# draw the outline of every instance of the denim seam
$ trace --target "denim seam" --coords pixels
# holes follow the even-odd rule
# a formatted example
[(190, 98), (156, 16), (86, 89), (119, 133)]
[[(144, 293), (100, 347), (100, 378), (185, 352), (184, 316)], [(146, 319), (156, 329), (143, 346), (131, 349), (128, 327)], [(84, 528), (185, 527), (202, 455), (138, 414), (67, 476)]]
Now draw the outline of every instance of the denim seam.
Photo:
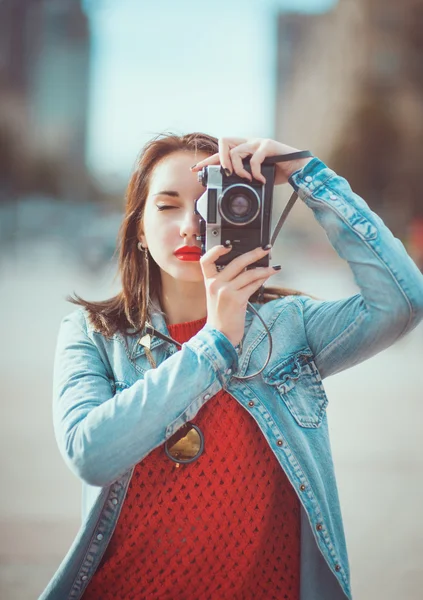
[[(251, 355), (267, 334), (266, 330), (262, 329), (257, 335), (255, 339), (250, 343), (247, 349), (247, 352), (243, 353), (242, 357), (242, 361), (238, 371), (240, 373), (245, 375)], [(270, 332), (276, 321), (285, 309), (289, 307), (291, 303), (295, 303), (295, 299), (287, 303), (283, 303), (279, 311), (275, 313), (273, 318), (270, 322), (266, 324)]]
[[(311, 485), (306, 476), (304, 471), (288, 445), (285, 437), (278, 427), (268, 411), (263, 407), (258, 396), (254, 392), (248, 384), (247, 385), (250, 391), (257, 400), (259, 410), (258, 411), (259, 415), (271, 423), (270, 429), (273, 435), (276, 429), (284, 442), (279, 451), (269, 442), (268, 444), (275, 457), (283, 471), (291, 476), (287, 478), (292, 484), (296, 494), (306, 513), (313, 536), (324, 557), (326, 550), (334, 563), (341, 565), (342, 563), (331, 540), (326, 527), (322, 531), (322, 535), (316, 534), (315, 525), (311, 519), (324, 523), (324, 519)], [(347, 590), (349, 590), (349, 584), (346, 572), (343, 566), (338, 573), (329, 565), (336, 579), (341, 578), (345, 585)], [(264, 435), (266, 427), (262, 427), (259, 419), (254, 415), (253, 411), (250, 411), (235, 397), (247, 413), (251, 415)], [(306, 490), (304, 494), (299, 493), (296, 485), (292, 483), (292, 479), (306, 484)], [(279, 456), (283, 453), (285, 456), (287, 465), (282, 464)], [(312, 514), (311, 516), (306, 504), (310, 505)], [(267, 414), (264, 418), (263, 410), (259, 408), (263, 408)]]
[[(276, 424), (269, 411), (266, 410), (261, 403), (260, 398), (254, 392), (248, 384), (247, 386), (252, 394), (256, 399), (259, 405), (266, 412), (267, 420), (271, 422), (273, 426), (271, 428), (272, 434), (274, 429), (278, 431), (280, 436), (283, 440), (283, 444), (280, 448), (280, 451), (284, 453), (291, 468), (289, 470), (293, 479), (296, 478), (302, 483), (306, 483), (308, 491), (313, 489), (298, 461), (295, 457), (288, 444), (284, 435)], [(308, 493), (307, 495), (309, 498), (317, 515), (322, 516), (315, 496)], [(260, 423), (250, 410), (249, 410), (241, 403), (240, 403), (244, 410), (253, 417), (263, 434), (265, 435), (264, 427), (261, 427)], [(270, 444), (268, 444), (275, 455), (281, 467), (283, 467), (278, 459), (278, 453), (274, 447)], [(263, 415), (263, 412), (259, 410), (259, 414)], [(302, 498), (297, 494), (300, 499)]]
[(174, 419), (172, 421), (166, 428), (165, 433), (165, 439), (159, 446), (166, 441), (167, 441), (168, 437), (167, 437), (169, 429), (175, 422), (184, 417), (194, 403), (195, 404), (199, 399), (200, 401), (199, 411), (212, 397), (210, 394), (210, 398), (204, 399), (207, 394), (209, 389), (214, 385), (213, 381), (209, 386), (198, 395), (195, 399), (191, 401), (189, 405)]
[(359, 313), (352, 323), (330, 342), (316, 355), (315, 360), (317, 360), (320, 358), (324, 358), (325, 354), (332, 350), (332, 347), (337, 345), (341, 341), (343, 341), (349, 338), (360, 324), (359, 321), (363, 321), (368, 314), (368, 310), (366, 306), (365, 311)]
[[(308, 198), (309, 197), (313, 197), (313, 192), (314, 192), (325, 185), (327, 181), (336, 177), (336, 174), (333, 172), (327, 174), (325, 178), (323, 178), (318, 187), (312, 190), (307, 186), (307, 182), (305, 182), (305, 178), (301, 175), (300, 176), (300, 180), (299, 185), (297, 182), (298, 190), (301, 191), (305, 192), (305, 196)], [(300, 185), (303, 184), (302, 186)]]
[[(326, 527), (322, 531), (320, 536), (315, 533), (315, 524), (310, 521), (310, 515), (305, 502), (306, 495), (313, 508), (313, 516), (317, 522), (324, 523), (324, 519), (318, 503), (311, 486), (300, 464), (292, 452), (285, 440), (285, 436), (280, 431), (270, 414), (266, 410), (268, 418), (279, 432), (284, 441), (280, 451), (285, 454), (288, 464), (293, 468), (293, 473), (289, 467), (288, 469), (291, 473), (292, 479), (296, 479), (307, 485), (307, 494), (300, 495), (295, 485), (293, 485), (297, 496), (304, 508), (309, 519), (310, 526), (312, 530), (318, 546), (323, 546), (327, 551), (335, 564), (341, 564), (342, 561), (339, 559)], [(339, 572), (332, 571), (336, 578), (341, 577), (348, 590), (349, 588), (348, 578), (343, 567)], [(281, 468), (285, 470), (279, 459), (279, 454), (270, 442), (269, 445), (277, 460)], [(256, 417), (241, 404), (244, 408), (254, 419), (263, 433), (264, 431)], [(257, 399), (261, 406), (260, 400), (254, 392), (249, 388)], [(271, 428), (272, 433), (274, 428)]]
[[(90, 548), (94, 540), (95, 535), (103, 515), (103, 509), (102, 509), (97, 520), (94, 528), (93, 529), (93, 534), (90, 541), (87, 545), (87, 549), (82, 560), (78, 569), (78, 573), (72, 585), (72, 588), (69, 593), (70, 598), (75, 587), (76, 581), (81, 577), (80, 573), (83, 565), (86, 560)], [(124, 497), (120, 504), (119, 513), (116, 518), (113, 530), (110, 534), (109, 540), (102, 553), (101, 552), (101, 557), (103, 557), (117, 524), (119, 517), (121, 511), (123, 506), (125, 497)], [(79, 597), (81, 598), (91, 580), (94, 573), (92, 573), (90, 577), (82, 583), (82, 587), (80, 590), (81, 595)], [(131, 473), (125, 486), (127, 491), (134, 469), (133, 467)], [(110, 489), (109, 491), (103, 505), (106, 505), (110, 495)], [(126, 497), (126, 491), (125, 494)]]
[[(78, 593), (75, 589), (75, 585), (77, 585), (78, 579), (81, 579), (81, 571), (86, 560), (97, 530), (103, 514), (103, 509), (102, 509), (96, 521), (95, 526), (93, 529), (93, 533), (88, 544), (87, 543), (87, 548), (83, 558), (80, 563), (77, 574), (73, 582), (72, 587), (69, 593), (69, 597), (72, 597), (72, 594)], [(79, 593), (82, 593), (83, 593), (88, 585), (90, 579), (87, 577), (87, 581), (82, 582), (82, 586), (80, 585)], [(105, 504), (107, 500), (105, 500), (104, 503)]]
[[(311, 191), (307, 196), (320, 203), (332, 211), (348, 226), (350, 230), (362, 240), (390, 275), (409, 307), (409, 316), (408, 321), (401, 333), (399, 337), (407, 330), (412, 319), (415, 314), (411, 303), (405, 291), (388, 265), (382, 258), (380, 255), (366, 239), (359, 234), (351, 224), (336, 208), (332, 206), (325, 200), (315, 197)], [(328, 188), (342, 198), (344, 202), (347, 202), (338, 191), (333, 190), (332, 188)], [(370, 223), (372, 223), (366, 217), (362, 217), (365, 219)]]
[[(98, 346), (97, 345), (93, 339), (89, 336), (86, 318), (84, 311), (82, 309), (79, 311), (82, 315), (84, 320), (85, 328), (85, 332), (83, 327), (79, 327), (82, 333), (84, 333), (84, 334), (86, 338), (96, 349), (99, 352)], [(130, 363), (134, 364), (135, 368), (137, 366), (131, 360), (127, 350), (126, 344), (121, 342), (125, 350), (125, 353)], [(93, 332), (98, 334), (99, 335), (103, 335), (99, 332), (93, 331)], [(103, 362), (101, 358), (101, 356), (98, 357), (100, 357), (100, 361)], [(117, 336), (116, 339), (118, 339)]]
[(361, 218), (372, 226), (376, 231), (376, 236), (369, 237), (361, 236), (359, 233), (339, 211), (331, 204), (324, 200), (319, 198), (313, 198), (313, 199), (325, 202), (325, 204), (339, 215), (343, 220), (346, 223), (353, 229), (355, 233), (359, 235), (364, 241), (376, 239), (379, 233), (378, 227), (366, 216), (362, 213), (360, 209), (356, 207), (353, 203), (348, 202), (339, 191), (327, 185), (327, 189), (331, 192), (338, 197), (342, 199), (343, 202), (352, 207)]
[(219, 379), (220, 369), (219, 365), (217, 365), (214, 359), (214, 356), (209, 354), (208, 350), (210, 350), (208, 346), (202, 342), (198, 343), (194, 342), (191, 344), (195, 347), (193, 349), (189, 344), (190, 339), (187, 344), (186, 342), (185, 345), (197, 358), (197, 354), (194, 349), (198, 349), (202, 353), (205, 355), (211, 364), (216, 375)]

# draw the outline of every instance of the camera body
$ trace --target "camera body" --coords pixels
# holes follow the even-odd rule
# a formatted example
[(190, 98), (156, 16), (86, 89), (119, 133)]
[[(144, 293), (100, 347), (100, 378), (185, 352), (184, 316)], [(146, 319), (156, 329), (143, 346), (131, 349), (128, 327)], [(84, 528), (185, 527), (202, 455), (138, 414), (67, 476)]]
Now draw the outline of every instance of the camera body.
[[(225, 266), (236, 257), (258, 247), (269, 244), (271, 233), (270, 229), (271, 223), (275, 167), (274, 163), (270, 164), (264, 161), (261, 166), (261, 171), (266, 180), (265, 184), (253, 178), (251, 182), (235, 174), (227, 176), (220, 165), (204, 167), (198, 174), (198, 180), (206, 189), (203, 195), (196, 201), (195, 212), (200, 215), (200, 235), (203, 254), (215, 246), (223, 244), (228, 240), (232, 245), (232, 250), (217, 260), (216, 265)], [(269, 254), (252, 264), (248, 268), (269, 265)], [(243, 160), (243, 168), (251, 174), (249, 158)]]

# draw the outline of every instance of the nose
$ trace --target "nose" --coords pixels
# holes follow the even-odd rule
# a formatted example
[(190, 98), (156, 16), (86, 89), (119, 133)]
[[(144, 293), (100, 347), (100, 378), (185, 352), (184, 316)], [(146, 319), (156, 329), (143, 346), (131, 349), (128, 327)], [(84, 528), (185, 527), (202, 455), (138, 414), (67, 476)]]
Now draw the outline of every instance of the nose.
[(185, 211), (183, 220), (181, 224), (180, 233), (181, 237), (183, 237), (194, 242), (196, 241), (196, 237), (200, 235), (200, 216), (193, 211), (193, 209)]

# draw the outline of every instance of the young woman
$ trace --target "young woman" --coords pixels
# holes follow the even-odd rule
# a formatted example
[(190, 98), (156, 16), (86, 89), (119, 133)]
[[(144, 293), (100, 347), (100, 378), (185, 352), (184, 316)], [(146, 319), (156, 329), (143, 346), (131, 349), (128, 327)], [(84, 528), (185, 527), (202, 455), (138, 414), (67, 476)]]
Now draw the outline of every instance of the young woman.
[[(232, 260), (223, 270), (214, 263), (231, 249), (220, 245), (200, 256), (199, 219), (193, 206), (204, 190), (196, 175), (204, 165), (218, 165), (247, 179), (251, 177), (242, 167), (242, 159), (250, 155), (252, 176), (263, 181), (260, 166), (266, 157), (291, 153), (296, 149), (268, 139), (217, 139), (199, 133), (185, 136), (162, 136), (146, 144), (128, 187), (126, 212), (121, 231), (119, 266), (123, 290), (113, 298), (98, 303), (74, 299), (81, 306), (62, 321), (55, 364), (54, 423), (58, 445), (68, 466), (83, 481), (83, 524), (69, 552), (41, 599), (228, 599), (344, 600), (351, 597), (349, 568), (328, 435), (325, 394), (322, 379), (369, 358), (411, 331), (423, 317), (423, 277), (401, 244), (345, 181), (316, 158), (276, 164), (276, 184), (289, 182), (314, 213), (337, 253), (350, 264), (361, 293), (342, 300), (323, 301), (270, 287), (258, 302), (257, 291), (276, 272), (274, 267), (245, 269), (270, 251), (259, 247)], [(250, 298), (271, 334), (274, 348), (269, 362), (259, 374), (268, 354), (268, 340), (262, 321), (246, 307)]]

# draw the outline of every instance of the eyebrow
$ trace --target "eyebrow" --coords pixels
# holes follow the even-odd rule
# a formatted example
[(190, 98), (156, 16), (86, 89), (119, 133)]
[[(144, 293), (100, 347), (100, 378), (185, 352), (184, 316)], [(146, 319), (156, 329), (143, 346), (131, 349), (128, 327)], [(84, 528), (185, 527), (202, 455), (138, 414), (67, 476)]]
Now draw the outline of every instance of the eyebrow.
[(176, 191), (165, 191), (167, 190), (163, 191), (153, 194), (153, 196), (163, 195), (167, 195), (173, 197), (179, 197), (179, 193)]

